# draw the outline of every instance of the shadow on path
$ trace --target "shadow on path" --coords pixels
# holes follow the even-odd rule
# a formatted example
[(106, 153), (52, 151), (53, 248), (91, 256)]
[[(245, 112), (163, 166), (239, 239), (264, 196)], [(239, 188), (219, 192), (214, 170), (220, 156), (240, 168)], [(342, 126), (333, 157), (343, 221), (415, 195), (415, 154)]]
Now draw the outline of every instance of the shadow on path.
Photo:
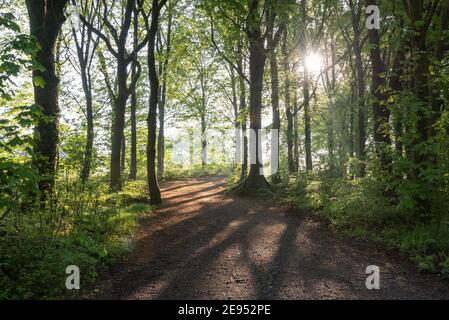
[[(164, 203), (152, 216), (144, 220), (137, 235), (135, 249), (127, 258), (126, 262), (116, 267), (96, 284), (97, 292), (87, 294), (86, 298), (131, 299), (431, 299), (449, 298), (448, 286), (435, 277), (417, 274), (413, 265), (366, 244), (353, 242), (336, 234), (310, 213), (297, 213), (262, 200), (224, 196), (225, 184), (223, 178), (208, 178), (165, 183), (162, 188)], [(365, 286), (365, 268), (374, 263), (381, 268), (381, 291), (368, 291)]]

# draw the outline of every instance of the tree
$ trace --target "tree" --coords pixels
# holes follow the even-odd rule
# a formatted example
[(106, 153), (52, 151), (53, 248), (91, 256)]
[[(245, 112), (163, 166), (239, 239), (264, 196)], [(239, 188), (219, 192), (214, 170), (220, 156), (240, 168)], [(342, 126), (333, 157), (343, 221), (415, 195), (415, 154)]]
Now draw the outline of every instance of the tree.
[(365, 104), (365, 93), (366, 89), (365, 84), (365, 74), (363, 65), (362, 48), (362, 29), (361, 25), (362, 9), (362, 4), (361, 0), (349, 0), (348, 4), (351, 11), (351, 20), (354, 39), (352, 45), (355, 58), (355, 66), (357, 86), (357, 101), (358, 107), (357, 111), (358, 125), (358, 141), (357, 156), (360, 164), (359, 165), (358, 176), (363, 177), (366, 173), (366, 166), (365, 162), (366, 158), (366, 127)]
[(132, 21), (133, 14), (139, 13), (146, 25), (148, 25), (149, 15), (145, 12), (143, 0), (126, 0), (123, 8), (124, 14), (118, 26), (113, 26), (113, 20), (114, 4), (108, 5), (105, 0), (101, 2), (103, 11), (100, 14), (100, 4), (96, 11), (100, 17), (110, 37), (106, 34), (91, 24), (84, 16), (80, 16), (82, 22), (103, 41), (110, 53), (116, 59), (116, 68), (117, 94), (113, 97), (114, 101), (112, 104), (114, 109), (112, 130), (111, 147), (110, 178), (110, 191), (116, 191), (122, 189), (121, 166), (121, 153), (124, 136), (125, 116), (127, 100), (133, 91), (140, 76), (141, 70), (140, 64), (137, 59), (137, 70), (128, 85), (128, 79), (130, 75), (128, 66), (132, 63), (139, 52), (148, 42), (149, 38), (149, 32), (141, 42), (133, 46), (132, 50), (128, 53), (127, 46), (127, 42)]
[[(85, 98), (85, 110), (83, 110), (87, 122), (86, 141), (83, 164), (81, 174), (81, 178), (83, 185), (89, 178), (91, 169), (94, 138), (94, 120), (93, 99), (92, 84), (91, 69), (94, 57), (94, 54), (99, 42), (98, 37), (95, 37), (91, 30), (84, 25), (78, 26), (73, 25), (77, 21), (73, 21), (72, 26), (72, 37), (75, 43), (76, 50), (78, 61), (79, 73), (81, 78), (82, 86)], [(95, 24), (95, 3), (87, 0), (79, 0), (79, 9), (91, 24)]]
[[(390, 131), (389, 127), (390, 111), (387, 104), (385, 91), (386, 81), (385, 82), (386, 70), (385, 65), (381, 58), (380, 43), (380, 36), (377, 29), (368, 29), (368, 36), (370, 45), (370, 57), (372, 68), (372, 76), (371, 89), (374, 99), (372, 103), (374, 128), (374, 140), (376, 147), (376, 151), (381, 163), (381, 168), (384, 173), (390, 172), (392, 163), (390, 150), (391, 144)], [(377, 0), (366, 0), (366, 6), (377, 5)], [(369, 13), (367, 15), (369, 18)]]
[(155, 54), (156, 38), (159, 26), (160, 11), (167, 1), (168, 0), (152, 0), (151, 23), (148, 28), (148, 72), (150, 84), (150, 95), (148, 116), (147, 120), (148, 130), (147, 157), (147, 176), (151, 204), (160, 204), (162, 201), (160, 190), (158, 185), (156, 167), (156, 139), (157, 117), (157, 110), (159, 99), (159, 81), (156, 69), (156, 61)]
[[(164, 62), (160, 63), (159, 69), (160, 71), (159, 76), (162, 77), (162, 83), (160, 87), (160, 97), (158, 107), (158, 112), (159, 126), (157, 146), (157, 176), (159, 181), (163, 178), (164, 168), (165, 144), (165, 110), (167, 97), (167, 93), (168, 69), (170, 59), (172, 42), (172, 32), (174, 11), (174, 7), (177, 1), (169, 1), (167, 7), (168, 14), (167, 31), (165, 42), (165, 49), (163, 53), (163, 61)], [(162, 51), (162, 44), (161, 49)]]
[(40, 106), (47, 119), (40, 121), (36, 127), (36, 139), (34, 147), (34, 163), (38, 171), (42, 178), (39, 182), (39, 188), (42, 193), (51, 192), (53, 188), (58, 157), (59, 129), (59, 116), (60, 112), (58, 99), (59, 91), (59, 79), (56, 73), (55, 59), (56, 41), (65, 20), (64, 9), (69, 0), (26, 0), (30, 25), (30, 34), (36, 38), (40, 45), (40, 49), (36, 56), (36, 60), (45, 70), (33, 70), (34, 96), (35, 104)]
[[(270, 67), (271, 91), (272, 115), (272, 141), (279, 141), (279, 135), (281, 127), (279, 104), (279, 82), (278, 65), (276, 48), (277, 48), (281, 36), (285, 27), (282, 22), (276, 34), (274, 31), (277, 12), (272, 6), (266, 10), (267, 30), (267, 44), (268, 46), (267, 50), (269, 55)], [(277, 148), (274, 147), (272, 142), (271, 153), (272, 167), (274, 162), (278, 168), (279, 164), (279, 143), (277, 143)], [(276, 172), (272, 178), (272, 183), (277, 184), (281, 182), (280, 171), (276, 167)]]
[[(136, 117), (137, 107), (137, 92), (135, 85), (131, 93), (130, 102), (130, 120), (131, 130), (130, 153), (130, 167), (129, 180), (136, 180), (137, 176), (137, 121)], [(133, 45), (134, 47), (138, 46), (139, 40), (138, 36), (139, 28), (139, 17), (137, 13), (137, 9), (138, 8), (134, 7), (133, 22)], [(138, 64), (139, 64), (137, 54), (133, 58), (131, 65), (131, 79), (135, 78), (137, 76)], [(121, 157), (124, 158), (124, 151)]]

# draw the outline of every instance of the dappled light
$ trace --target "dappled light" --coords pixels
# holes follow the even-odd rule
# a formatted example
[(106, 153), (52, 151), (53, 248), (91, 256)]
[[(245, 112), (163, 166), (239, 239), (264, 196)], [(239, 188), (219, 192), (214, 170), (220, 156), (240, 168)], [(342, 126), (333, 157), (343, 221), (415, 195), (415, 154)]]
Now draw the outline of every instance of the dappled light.
[[(0, 300), (107, 299), (201, 300), (205, 305), (167, 304), (164, 315), (196, 318), (229, 315), (277, 316), (285, 302), (256, 303), (252, 300), (449, 299), (449, 85), (449, 0), (194, 0), (1, 0), (0, 5)], [(220, 306), (229, 310), (213, 309), (208, 299), (250, 301)]]

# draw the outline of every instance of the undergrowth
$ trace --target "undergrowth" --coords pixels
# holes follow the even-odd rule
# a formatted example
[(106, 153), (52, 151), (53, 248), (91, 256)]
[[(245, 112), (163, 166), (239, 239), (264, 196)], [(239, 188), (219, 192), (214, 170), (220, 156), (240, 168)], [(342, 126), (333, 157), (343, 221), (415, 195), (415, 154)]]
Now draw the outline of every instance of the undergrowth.
[(83, 187), (70, 180), (66, 181), (60, 181), (55, 195), (51, 197), (53, 202), (44, 208), (31, 207), (19, 209), (8, 214), (0, 225), (0, 299), (50, 299), (75, 296), (79, 294), (78, 290), (68, 291), (65, 286), (67, 265), (77, 265), (80, 270), (80, 282), (81, 290), (93, 282), (103, 268), (117, 259), (125, 252), (131, 249), (132, 243), (131, 239), (136, 227), (139, 216), (150, 213), (152, 208), (147, 204), (145, 181), (128, 182), (122, 192), (111, 194), (107, 192), (107, 183), (97, 181)]
[(302, 174), (290, 181), (288, 188), (287, 201), (296, 207), (302, 209), (313, 210), (329, 220), (333, 225), (351, 236), (384, 244), (389, 248), (395, 248), (409, 255), (417, 264), (420, 271), (441, 273), (449, 277), (449, 220), (447, 210), (436, 199), (433, 207), (432, 218), (421, 222), (414, 208), (406, 203), (407, 199), (400, 196), (394, 201), (382, 193), (382, 183), (371, 177), (353, 180), (330, 178), (320, 174)]

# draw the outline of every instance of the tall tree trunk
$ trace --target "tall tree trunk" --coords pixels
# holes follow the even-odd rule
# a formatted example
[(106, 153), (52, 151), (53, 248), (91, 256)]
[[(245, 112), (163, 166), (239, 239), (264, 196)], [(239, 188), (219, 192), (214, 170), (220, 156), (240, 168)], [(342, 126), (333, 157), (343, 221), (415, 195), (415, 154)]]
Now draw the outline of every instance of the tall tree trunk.
[(297, 93), (297, 89), (295, 87), (294, 92), (294, 106), (293, 111), (294, 109), (293, 116), (293, 152), (294, 168), (294, 172), (298, 172), (299, 170), (299, 142), (298, 121), (298, 116), (299, 110)]
[(128, 74), (127, 71), (127, 66), (123, 55), (119, 53), (120, 57), (117, 61), (117, 73), (118, 93), (115, 108), (113, 123), (111, 147), (111, 158), (110, 171), (111, 175), (110, 180), (110, 190), (114, 192), (122, 189), (122, 177), (121, 158), (124, 135), (126, 104), (128, 99), (129, 93), (127, 85)]
[[(405, 60), (405, 55), (402, 49), (399, 49), (394, 59), (393, 66), (393, 75), (391, 76), (389, 86), (391, 90), (391, 95), (397, 95), (402, 89), (402, 84), (401, 80), (402, 74), (402, 67), (401, 62)], [(403, 154), (402, 131), (403, 129), (400, 110), (396, 108), (393, 112), (394, 137), (396, 154), (401, 157)]]
[(162, 73), (162, 84), (160, 102), (158, 106), (159, 127), (157, 147), (157, 172), (158, 180), (161, 180), (163, 178), (164, 168), (165, 144), (165, 108), (166, 102), (167, 80), (168, 65), (171, 52), (171, 39), (172, 29), (173, 11), (172, 4), (169, 7), (169, 17), (167, 33), (167, 41), (165, 54)]
[(239, 116), (240, 116), (239, 111), (237, 92), (237, 83), (236, 78), (235, 71), (232, 65), (230, 65), (231, 88), (232, 94), (232, 106), (235, 120), (234, 122), (235, 136), (234, 141), (234, 145), (236, 152), (235, 160), (235, 164), (241, 163), (241, 146), (242, 146)]
[(130, 112), (131, 135), (130, 144), (130, 169), (129, 180), (137, 180), (137, 119), (136, 115), (137, 103), (137, 95), (135, 89), (131, 95)]
[[(356, 139), (355, 130), (356, 126), (355, 121), (356, 109), (355, 111), (356, 93), (356, 79), (355, 77), (353, 82), (354, 84), (351, 90), (350, 106), (349, 113), (349, 128), (348, 132), (349, 148), (349, 154), (352, 160), (355, 156), (355, 151), (356, 147), (355, 146)], [(350, 162), (349, 172), (350, 170), (350, 177), (353, 181), (354, 180), (356, 176), (354, 165)]]
[[(240, 181), (242, 181), (246, 178), (248, 169), (248, 148), (247, 125), (247, 118), (246, 114), (247, 110), (246, 101), (246, 88), (245, 79), (241, 76), (239, 76), (239, 91), (240, 95), (239, 108), (240, 124), (241, 128), (242, 140), (241, 138), (243, 151), (242, 158)], [(241, 53), (242, 48), (239, 45), (240, 55), (238, 61), (238, 66), (239, 70), (244, 70), (243, 65), (243, 57)]]
[(365, 83), (363, 65), (362, 55), (361, 32), (360, 26), (362, 7), (360, 0), (356, 0), (357, 4), (356, 6), (353, 0), (349, 1), (351, 9), (352, 26), (354, 34), (353, 45), (353, 49), (355, 57), (355, 65), (357, 84), (357, 96), (358, 108), (357, 112), (358, 118), (358, 134), (357, 157), (359, 161), (359, 169), (357, 173), (359, 177), (365, 176), (366, 172), (366, 128), (365, 105)]
[(262, 109), (262, 99), (263, 81), (266, 58), (266, 51), (264, 47), (265, 38), (262, 34), (261, 29), (259, 13), (259, 0), (250, 0), (249, 5), (249, 12), (247, 20), (247, 33), (249, 44), (249, 61), (250, 83), (250, 129), (251, 129), (249, 142), (250, 144), (250, 170), (247, 178), (239, 185), (238, 190), (241, 193), (251, 193), (256, 190), (270, 188), (270, 186), (263, 173), (263, 163), (261, 157), (261, 142), (259, 136), (262, 119), (261, 115)]
[[(68, 0), (26, 0), (30, 24), (30, 32), (39, 42), (41, 47), (36, 57), (37, 62), (41, 64), (45, 69), (45, 71), (33, 70), (35, 104), (41, 106), (43, 113), (49, 118), (44, 121), (39, 121), (35, 129), (37, 136), (34, 145), (34, 157), (33, 162), (40, 176), (40, 178), (38, 186), (43, 195), (52, 191), (54, 183), (56, 166), (57, 166), (59, 138), (59, 119), (60, 115), (59, 102), (59, 79), (56, 73), (55, 58), (56, 41), (65, 20), (64, 12), (64, 8)], [(38, 79), (42, 80), (46, 83), (42, 86)]]
[(157, 118), (158, 99), (159, 87), (159, 79), (156, 71), (155, 50), (155, 41), (159, 25), (159, 17), (161, 8), (166, 1), (162, 0), (160, 4), (158, 0), (152, 0), (151, 24), (149, 32), (148, 51), (148, 68), (150, 84), (150, 95), (148, 119), (147, 118), (148, 126), (147, 157), (147, 177), (151, 203), (156, 205), (161, 203), (162, 201), (160, 190), (158, 185), (156, 169), (156, 140)]
[(311, 129), (310, 106), (310, 101), (309, 74), (304, 66), (304, 82), (303, 86), (304, 102), (304, 119), (305, 141), (305, 154), (306, 170), (311, 171), (313, 170), (312, 151), (312, 138)]
[(327, 135), (327, 146), (328, 152), (329, 172), (332, 176), (335, 172), (335, 145), (334, 132), (333, 111), (333, 106), (331, 100), (328, 104), (328, 114), (326, 119)]
[[(130, 145), (130, 167), (129, 180), (136, 180), (137, 176), (137, 119), (136, 115), (137, 109), (137, 92), (135, 86), (131, 92), (130, 101), (130, 124), (131, 130)], [(133, 45), (135, 48), (138, 44), (138, 30), (139, 24), (137, 11), (135, 6), (134, 10), (133, 25)], [(138, 58), (136, 54), (131, 64), (131, 77), (135, 79), (137, 72), (137, 60)]]
[[(377, 155), (380, 161), (381, 166), (381, 170), (387, 173), (391, 171), (391, 166), (392, 162), (390, 149), (391, 143), (389, 124), (390, 112), (388, 108), (386, 94), (382, 91), (386, 85), (385, 76), (386, 69), (381, 57), (380, 46), (380, 36), (378, 30), (372, 29), (367, 31), (370, 45), (370, 57), (372, 68), (372, 79), (371, 90), (375, 100), (372, 102), (374, 129), (374, 139)], [(377, 5), (377, 0), (366, 0), (366, 6)]]
[[(94, 53), (98, 45), (98, 38), (94, 39), (92, 31), (85, 26), (81, 26), (80, 37), (74, 28), (72, 28), (72, 38), (74, 39), (83, 90), (85, 98), (85, 105), (86, 107), (85, 114), (87, 126), (83, 163), (81, 171), (81, 180), (83, 184), (89, 179), (91, 170), (93, 153), (94, 131), (94, 123), (93, 100), (92, 92), (91, 69), (92, 62), (94, 57)], [(80, 6), (86, 13), (90, 22), (95, 18), (92, 8), (92, 4), (87, 3), (89, 2), (80, 1)]]
[(280, 149), (279, 146), (280, 128), (281, 124), (280, 122), (279, 99), (279, 82), (278, 65), (276, 48), (278, 44), (278, 40), (274, 38), (277, 36), (274, 33), (274, 27), (276, 16), (276, 12), (273, 7), (266, 11), (268, 44), (268, 50), (270, 66), (271, 93), (272, 115), (271, 145), (271, 155), (270, 159), (271, 167), (272, 183), (279, 184), (281, 180), (279, 169), (279, 153)]
[[(275, 172), (272, 177), (272, 183), (279, 184), (281, 180), (279, 169), (279, 150), (280, 152), (279, 143), (280, 129), (281, 123), (280, 123), (279, 100), (279, 86), (278, 65), (275, 48), (271, 48), (270, 57), (271, 88), (272, 117), (272, 132), (271, 137), (272, 141), (271, 146), (271, 165), (272, 173)], [(275, 147), (274, 141), (278, 141)]]
[(81, 73), (82, 83), (86, 101), (86, 112), (87, 128), (86, 143), (85, 147), (83, 163), (81, 175), (82, 182), (83, 184), (89, 179), (90, 175), (92, 161), (92, 157), (94, 137), (94, 131), (93, 108), (93, 103), (91, 86), (89, 82), (85, 71), (83, 71), (84, 67), (81, 67), (82, 72)]
[(284, 31), (282, 47), (283, 61), (283, 66), (285, 74), (285, 102), (287, 125), (287, 149), (288, 167), (288, 171), (290, 174), (295, 172), (294, 149), (293, 140), (294, 132), (294, 115), (291, 110), (290, 91), (290, 73), (289, 56), (287, 48), (287, 31), (288, 30)]
[(158, 106), (159, 130), (158, 130), (157, 153), (157, 174), (158, 180), (163, 180), (164, 168), (165, 144), (165, 112), (166, 90), (166, 81), (164, 80), (161, 91), (161, 100)]

